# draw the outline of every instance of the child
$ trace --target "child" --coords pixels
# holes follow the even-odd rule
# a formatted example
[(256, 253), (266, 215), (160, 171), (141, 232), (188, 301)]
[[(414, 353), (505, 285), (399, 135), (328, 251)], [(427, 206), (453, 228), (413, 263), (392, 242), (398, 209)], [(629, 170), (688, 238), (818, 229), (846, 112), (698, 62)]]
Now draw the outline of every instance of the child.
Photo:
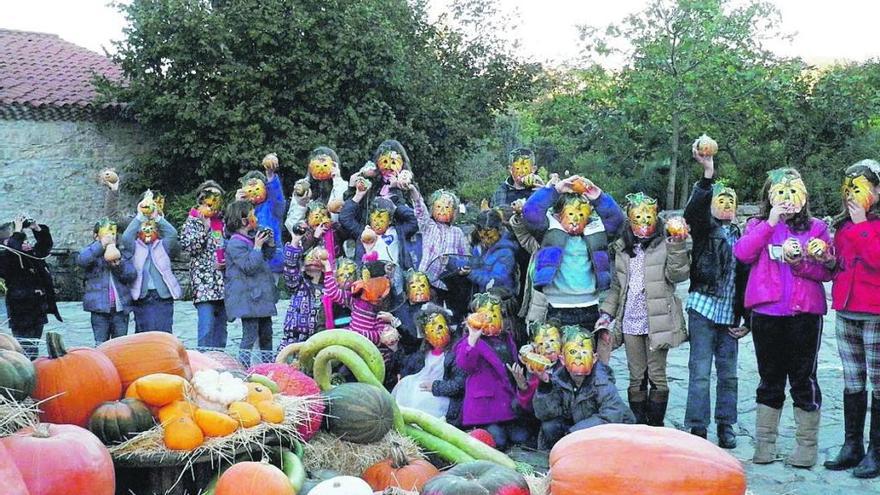
[(190, 255), (190, 276), (193, 301), (197, 311), (198, 321), (198, 346), (225, 349), (227, 341), (227, 319), (224, 302), (223, 266), (225, 261), (223, 248), (224, 226), (222, 215), (224, 190), (215, 182), (209, 180), (200, 185), (196, 190), (197, 204), (190, 212), (181, 229), (180, 246)]
[(433, 300), (433, 291), (426, 274), (422, 272), (407, 270), (404, 275), (405, 297), (403, 301), (394, 305), (396, 309), (392, 312), (401, 322), (401, 344), (406, 354), (410, 355), (417, 351), (421, 345), (424, 335), (419, 332), (416, 317), (424, 307)]
[(333, 221), (333, 217), (326, 205), (320, 201), (312, 201), (307, 205), (305, 228), (294, 228), (289, 232), (293, 233), (304, 230), (302, 236), (302, 249), (307, 250), (315, 246), (323, 246), (333, 259), (343, 255), (342, 242), (344, 237), (339, 224)]
[(275, 255), (276, 248), (271, 234), (265, 231), (257, 231), (257, 221), (252, 203), (245, 201), (235, 201), (227, 207), (225, 217), (228, 240), (226, 245), (225, 298), (227, 317), (230, 321), (240, 318), (242, 325), (242, 338), (239, 359), (247, 367), (251, 366), (253, 345), (258, 341), (260, 350), (265, 353), (272, 351), (272, 316), (277, 314), (276, 305), (278, 295), (272, 272), (268, 263)]
[(451, 313), (433, 303), (429, 303), (416, 315), (416, 324), (419, 332), (426, 337), (420, 351), (409, 356), (401, 372), (402, 378), (392, 392), (399, 405), (416, 408), (438, 417), (445, 417), (448, 424), (461, 426), (461, 411), (465, 385), (465, 372), (456, 364), (453, 341), (454, 337), (453, 330), (449, 325)]
[(177, 230), (164, 218), (160, 205), (157, 204), (151, 191), (147, 191), (138, 206), (138, 213), (130, 223), (123, 235), (123, 244), (133, 255), (133, 262), (137, 275), (131, 286), (131, 295), (134, 302), (135, 329), (137, 333), (152, 331), (172, 332), (174, 305), (174, 301), (181, 298), (182, 291), (178, 281), (172, 271), (171, 260), (178, 254), (179, 246)]
[[(96, 344), (100, 344), (112, 338), (126, 335), (128, 331), (129, 317), (132, 307), (130, 285), (138, 277), (131, 258), (131, 252), (120, 253), (117, 247), (117, 224), (105, 218), (95, 224), (94, 229), (95, 241), (79, 252), (77, 263), (85, 272), (85, 291), (83, 299), (83, 309), (91, 314), (91, 323)], [(110, 244), (114, 247), (108, 250)]]
[(314, 247), (304, 255), (301, 244), (302, 236), (293, 234), (290, 243), (285, 246), (285, 259), (284, 280), (291, 294), (290, 305), (284, 321), (284, 335), (279, 346), (280, 349), (294, 342), (302, 342), (315, 333), (326, 328), (324, 308), (322, 302), (324, 287), (322, 279), (324, 275), (322, 257), (327, 255), (326, 249), (319, 246)]
[(539, 187), (543, 186), (542, 180), (536, 175), (537, 169), (534, 152), (527, 148), (518, 148), (511, 151), (509, 155), (509, 176), (503, 183), (499, 185), (492, 198), (491, 206), (496, 208), (510, 205), (518, 200), (525, 200)]
[(386, 140), (379, 145), (374, 153), (372, 161), (367, 163), (360, 171), (351, 177), (349, 184), (354, 187), (364, 179), (375, 182), (367, 197), (368, 204), (378, 197), (388, 199), (397, 206), (406, 205), (405, 191), (409, 190), (412, 179), (412, 170), (407, 152), (401, 143), (395, 140)]
[(745, 305), (751, 312), (749, 327), (752, 331), (760, 381), (757, 391), (756, 444), (753, 462), (757, 464), (776, 462), (776, 438), (785, 395), (786, 380), (790, 383), (797, 429), (795, 436), (797, 446), (785, 462), (794, 466), (808, 468), (814, 465), (817, 459), (817, 438), (820, 419), (821, 395), (816, 375), (818, 353), (822, 331), (822, 321), (827, 309), (823, 282), (831, 280), (831, 271), (822, 263), (804, 254), (819, 240), (827, 246), (830, 241), (827, 225), (810, 215), (807, 190), (799, 173), (793, 168), (781, 168), (769, 172), (762, 191), (763, 202), (760, 214), (749, 221), (743, 235), (733, 249), (738, 260), (751, 266), (745, 297)]
[(489, 292), (474, 295), (471, 305), (471, 315), (465, 320), (469, 334), (455, 346), (456, 362), (467, 374), (461, 424), (465, 427), (483, 427), (491, 433), (499, 450), (506, 450), (511, 444), (523, 444), (528, 438), (528, 431), (517, 421), (517, 412), (513, 406), (516, 397), (513, 385), (508, 375), (507, 366), (516, 363), (517, 353), (510, 330), (506, 330), (501, 299), (508, 291), (502, 288), (493, 288)]
[(431, 207), (429, 211), (416, 185), (410, 185), (410, 191), (419, 228), (422, 238), (422, 251), (418, 270), (426, 274), (431, 282), (432, 286), (441, 291), (445, 291), (447, 287), (439, 277), (445, 265), (440, 260), (443, 256), (452, 255), (467, 255), (467, 247), (463, 232), (460, 227), (453, 225), (459, 206), (459, 199), (453, 192), (442, 189), (436, 191), (431, 195), (429, 200)]
[[(601, 306), (601, 315), (595, 326), (597, 330), (613, 328), (615, 347), (624, 343), (630, 375), (628, 393), (630, 406), (638, 422), (652, 426), (663, 426), (669, 393), (666, 375), (666, 360), (668, 351), (682, 343), (687, 338), (681, 302), (675, 294), (675, 285), (688, 279), (689, 271), (689, 259), (685, 243), (687, 232), (667, 237), (663, 222), (658, 219), (656, 200), (641, 193), (627, 195), (628, 204), (626, 210), (628, 218), (622, 230), (621, 239), (614, 242), (615, 272), (608, 295)], [(603, 332), (602, 338), (610, 343), (611, 335)]]
[[(276, 173), (279, 165), (277, 156), (271, 152), (263, 158), (262, 162), (265, 172), (253, 171), (242, 177), (241, 182), (242, 187), (236, 194), (236, 200), (249, 200), (255, 207), (255, 213), (259, 228), (271, 228), (274, 246), (280, 246), (282, 242), (282, 236), (281, 227), (285, 217), (286, 209), (286, 203), (283, 193), (280, 179)], [(270, 261), (270, 267), (276, 281), (283, 270), (283, 254), (277, 248), (275, 255)]]
[(616, 423), (635, 424), (635, 418), (621, 398), (611, 377), (611, 369), (601, 363), (595, 363), (591, 333), (576, 326), (563, 326), (564, 337), (562, 356), (563, 365), (544, 372), (549, 374), (539, 386), (532, 401), (532, 407), (537, 418), (541, 423), (537, 448), (547, 451), (551, 449), (555, 443), (568, 433), (604, 424)]
[(461, 275), (466, 275), (473, 285), (476, 292), (484, 292), (490, 287), (502, 287), (516, 294), (519, 287), (516, 270), (516, 254), (518, 247), (516, 242), (504, 227), (501, 216), (497, 210), (489, 209), (479, 213), (474, 223), (475, 228), (471, 236), (473, 249), (469, 263), (464, 264), (461, 258), (452, 258), (450, 262), (462, 264), (457, 267)]
[[(843, 399), (845, 438), (844, 444), (836, 458), (825, 461), (825, 468), (832, 470), (841, 470), (854, 467), (853, 475), (859, 478), (874, 478), (880, 476), (880, 353), (880, 299), (876, 292), (880, 284), (880, 163), (872, 160), (863, 160), (846, 169), (843, 190), (843, 210), (835, 220), (834, 255), (827, 248), (820, 251), (818, 243), (807, 247), (808, 254), (821, 261), (834, 256), (836, 264), (832, 289), (832, 304), (837, 313), (836, 325), (838, 348), (843, 365), (844, 385)], [(868, 404), (867, 381), (872, 385), (871, 417), (868, 453), (864, 449), (864, 425)]]
[(335, 151), (327, 147), (318, 147), (309, 154), (307, 167), (308, 171), (307, 176), (295, 184), (290, 207), (285, 224), (288, 230), (302, 223), (307, 217), (309, 213), (308, 205), (313, 201), (318, 201), (334, 209), (330, 213), (332, 221), (335, 221), (344, 200), (343, 196), (348, 189), (348, 183), (341, 178), (339, 166), (340, 161)]

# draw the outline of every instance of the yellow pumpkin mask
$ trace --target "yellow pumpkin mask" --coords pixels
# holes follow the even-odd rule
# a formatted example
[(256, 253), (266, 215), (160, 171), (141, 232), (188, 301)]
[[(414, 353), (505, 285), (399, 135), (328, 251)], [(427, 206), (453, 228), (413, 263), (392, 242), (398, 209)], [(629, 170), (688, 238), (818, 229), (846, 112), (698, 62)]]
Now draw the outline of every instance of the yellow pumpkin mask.
[(561, 333), (559, 329), (556, 325), (550, 323), (534, 324), (533, 331), (533, 342), (535, 351), (549, 360), (554, 363), (558, 360), (562, 347)]
[(376, 234), (383, 235), (388, 230), (391, 225), (391, 213), (387, 210), (379, 209), (375, 209), (369, 213), (369, 225)]
[(431, 288), (428, 277), (424, 272), (408, 271), (405, 276), (407, 297), (410, 303), (415, 304), (428, 302), (431, 298)]
[(338, 258), (336, 265), (336, 269), (335, 276), (338, 286), (344, 289), (350, 288), (355, 279), (357, 271), (357, 266), (353, 261), (347, 258)]
[(116, 223), (104, 218), (98, 223), (96, 238), (100, 240), (101, 239), (107, 237), (111, 237), (114, 239), (116, 239), (118, 232), (118, 227)]
[(658, 209), (656, 200), (641, 193), (629, 194), (626, 197), (629, 203), (627, 209), (627, 213), (632, 232), (638, 237), (643, 238), (651, 237), (657, 230)]
[(713, 195), (710, 208), (712, 216), (717, 219), (723, 221), (732, 221), (735, 219), (737, 206), (737, 196), (735, 191), (731, 188), (727, 187), (720, 183), (716, 183), (713, 187)]
[(803, 209), (807, 202), (808, 197), (805, 184), (793, 169), (777, 169), (769, 173), (771, 184), (768, 191), (769, 199), (772, 206), (776, 206), (784, 204), (789, 204), (793, 207), (794, 213), (798, 213)]
[(458, 207), (459, 202), (457, 196), (452, 192), (441, 189), (433, 193), (430, 199), (431, 203), (431, 216), (436, 222), (446, 224), (451, 224), (454, 220)]
[(499, 241), (501, 237), (501, 233), (499, 229), (491, 228), (485, 229), (478, 229), (477, 234), (481, 246), (485, 249), (489, 248)]
[(594, 356), (592, 340), (591, 336), (579, 327), (575, 326), (567, 326), (562, 329), (565, 336), (564, 343), (562, 347), (563, 364), (571, 376), (585, 376), (590, 374), (594, 365)]
[(217, 216), (222, 211), (223, 205), (223, 197), (219, 192), (211, 191), (207, 191), (200, 200), (200, 204), (197, 208), (202, 215), (207, 218), (212, 218)]
[(425, 340), (435, 349), (443, 349), (451, 342), (451, 335), (446, 318), (442, 313), (433, 313), (426, 318), (422, 324)]
[(308, 162), (308, 172), (311, 177), (319, 181), (325, 181), (331, 179), (335, 163), (331, 157), (327, 155), (316, 155)]
[(267, 197), (267, 192), (265, 183), (261, 180), (257, 178), (250, 178), (245, 183), (242, 189), (245, 195), (245, 198), (256, 205), (263, 203)]
[(533, 156), (525, 150), (520, 149), (514, 151), (513, 157), (509, 167), (509, 173), (515, 184), (521, 185), (526, 177), (532, 175), (536, 169)]
[(590, 203), (575, 195), (568, 195), (565, 199), (561, 211), (556, 214), (556, 218), (567, 233), (571, 235), (582, 235), (590, 220), (592, 213), (592, 207)]
[(376, 164), (381, 174), (385, 177), (393, 176), (400, 172), (403, 168), (404, 161), (402, 156), (396, 151), (390, 150), (382, 153), (379, 157)]
[(475, 295), (471, 304), (472, 312), (483, 314), (481, 330), (485, 336), (496, 336), (500, 334), (503, 328), (503, 317), (502, 313), (501, 302), (499, 298), (489, 293), (481, 293)]
[(870, 210), (873, 205), (877, 203), (878, 199), (877, 195), (874, 190), (873, 185), (864, 175), (859, 175), (855, 176), (849, 176), (845, 177), (843, 187), (844, 200), (854, 202), (865, 210)]
[(307, 209), (307, 213), (306, 222), (310, 228), (314, 229), (321, 225), (325, 226), (331, 224), (331, 216), (329, 210), (323, 203), (316, 201), (309, 202)]
[(145, 244), (149, 244), (159, 239), (159, 233), (157, 223), (151, 220), (149, 220), (142, 223), (138, 233), (138, 238)]

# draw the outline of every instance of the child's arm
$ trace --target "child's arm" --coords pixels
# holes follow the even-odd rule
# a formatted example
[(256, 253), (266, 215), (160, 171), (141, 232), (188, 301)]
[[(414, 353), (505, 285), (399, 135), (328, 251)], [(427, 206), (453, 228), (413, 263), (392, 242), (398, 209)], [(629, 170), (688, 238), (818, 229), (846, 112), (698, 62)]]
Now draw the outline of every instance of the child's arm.
[(137, 277), (137, 272), (131, 259), (132, 258), (124, 256), (117, 265), (110, 264), (110, 268), (117, 280), (127, 285), (133, 283)]
[(473, 283), (481, 287), (485, 287), (491, 280), (495, 280), (496, 285), (502, 286), (513, 289), (508, 282), (512, 279), (512, 274), (515, 272), (516, 262), (513, 251), (503, 247), (496, 252), (496, 261), (493, 265), (475, 264), (472, 268), (468, 276)]
[(171, 258), (175, 257), (179, 252), (180, 248), (177, 229), (172, 225), (163, 217), (158, 217), (157, 223), (161, 241), (165, 247), (166, 251)]
[(76, 264), (82, 268), (87, 269), (98, 263), (102, 256), (104, 251), (104, 248), (100, 241), (95, 241), (78, 253), (76, 260)]
[(481, 360), (483, 359), (482, 354), (479, 348), (479, 341), (471, 345), (467, 337), (461, 339), (455, 348), (456, 359), (456, 363), (462, 370), (468, 374), (474, 373), (479, 370)]
[(686, 242), (682, 241), (676, 242), (666, 242), (667, 255), (665, 266), (665, 277), (673, 284), (683, 282), (689, 279), (690, 260), (686, 246)]
[(411, 208), (401, 203), (396, 209), (395, 212), (396, 228), (402, 240), (403, 239), (410, 239), (413, 235), (419, 231), (419, 224), (415, 214)]
[(359, 239), (364, 230), (365, 226), (361, 218), (361, 203), (350, 199), (345, 202), (343, 207), (339, 214), (339, 222), (350, 238)]
[(334, 271), (329, 267), (329, 263), (326, 263), (324, 272), (324, 295), (330, 298), (334, 303), (348, 307), (349, 305), (349, 295), (343, 293), (342, 289), (339, 287), (335, 277)]
[(286, 203), (283, 193), (281, 182), (278, 175), (273, 174), (266, 184), (267, 188), (267, 200), (270, 205), (270, 210), (273, 217), (277, 220), (280, 225), (285, 221)]
[(418, 223), (418, 227), (424, 235), (422, 236), (428, 236), (427, 232), (432, 230), (437, 226), (430, 214), (419, 190), (413, 185), (410, 189), (413, 206), (413, 210)]
[(538, 189), (527, 199), (523, 207), (523, 211), (522, 216), (525, 227), (531, 232), (538, 236), (542, 235), (549, 227), (549, 220), (547, 216), (547, 211), (559, 198), (559, 194), (554, 186), (548, 186)]
[(850, 229), (850, 235), (858, 241), (853, 242), (855, 255), (866, 265), (875, 270), (880, 270), (880, 220), (873, 219), (852, 225)]
[[(804, 258), (798, 263), (791, 265), (793, 275), (818, 282), (823, 282), (830, 281), (833, 276), (833, 272), (823, 263), (805, 255)], [(823, 224), (822, 231), (815, 237), (822, 240), (829, 246), (831, 246), (832, 241), (828, 231), (827, 226)], [(806, 251), (806, 245), (802, 248)]]
[(748, 223), (742, 236), (734, 245), (734, 256), (742, 262), (750, 265), (757, 262), (761, 254), (767, 247), (775, 229), (765, 220), (753, 220)]
[[(453, 362), (451, 366), (445, 367), (447, 371), (451, 373), (448, 377), (444, 375), (444, 379), (434, 381), (432, 385), (431, 391), (434, 396), (443, 397), (459, 397), (464, 394), (465, 384), (467, 374)], [(452, 349), (448, 352), (454, 352)]]
[(614, 199), (609, 194), (602, 192), (597, 199), (591, 201), (592, 205), (601, 219), (604, 227), (608, 235), (612, 238), (616, 236), (625, 219), (623, 212)]
[(561, 393), (558, 388), (549, 383), (539, 384), (532, 401), (532, 407), (535, 417), (542, 422), (562, 417), (564, 414), (563, 402)]
[(244, 242), (237, 240), (231, 240), (226, 247), (226, 258), (228, 264), (235, 265), (239, 267), (245, 275), (253, 275), (266, 268), (266, 260), (262, 251), (257, 249), (253, 248)]
[(137, 214), (128, 225), (121, 237), (122, 245), (134, 252), (136, 237), (142, 223), (147, 219), (142, 213), (138, 212)]
[(711, 202), (713, 194), (712, 189), (713, 179), (701, 178), (694, 187), (683, 214), (685, 220), (690, 228), (691, 237), (700, 237), (708, 234), (711, 226)]
[(534, 254), (540, 248), (540, 244), (534, 236), (527, 229), (521, 216), (519, 215), (514, 215), (510, 220), (510, 224), (511, 230), (521, 247), (530, 254)]
[[(611, 265), (611, 284), (605, 298), (600, 307), (600, 312), (608, 314), (613, 318), (616, 316), (621, 295), (620, 293), (622, 289), (616, 273), (616, 267)], [(615, 266), (617, 262), (616, 259), (620, 257), (627, 257), (627, 264), (629, 257), (623, 251), (615, 253)]]
[(529, 411), (533, 410), (533, 400), (537, 391), (540, 381), (537, 375), (534, 374), (529, 376), (526, 389), (522, 390), (518, 388), (516, 390), (517, 400), (520, 406), (524, 410)]
[(635, 422), (635, 419), (628, 407), (620, 396), (615, 386), (609, 382), (607, 385), (597, 386), (596, 401), (599, 409), (597, 413), (576, 423), (571, 429), (573, 431), (609, 423), (620, 424), (631, 424)]

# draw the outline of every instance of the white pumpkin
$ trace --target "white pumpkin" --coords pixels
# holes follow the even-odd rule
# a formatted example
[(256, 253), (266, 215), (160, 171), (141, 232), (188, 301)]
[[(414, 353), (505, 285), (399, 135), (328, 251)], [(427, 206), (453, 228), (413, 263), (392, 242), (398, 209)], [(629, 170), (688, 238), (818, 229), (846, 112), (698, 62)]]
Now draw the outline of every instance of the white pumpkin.
[(194, 390), (196, 405), (201, 408), (225, 413), (232, 402), (241, 401), (247, 397), (248, 387), (243, 380), (234, 376), (227, 372), (221, 372), (211, 369), (196, 372), (191, 382)]
[(338, 476), (322, 482), (315, 486), (309, 493), (309, 495), (373, 495), (373, 491), (369, 484), (361, 478), (350, 476)]

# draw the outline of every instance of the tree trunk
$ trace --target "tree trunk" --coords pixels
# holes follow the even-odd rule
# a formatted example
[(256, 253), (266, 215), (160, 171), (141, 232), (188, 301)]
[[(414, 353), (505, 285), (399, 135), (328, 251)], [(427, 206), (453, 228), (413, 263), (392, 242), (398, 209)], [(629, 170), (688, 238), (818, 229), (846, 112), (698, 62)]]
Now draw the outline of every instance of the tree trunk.
[(675, 202), (676, 182), (676, 178), (678, 171), (679, 146), (680, 134), (680, 116), (677, 110), (674, 110), (672, 114), (672, 132), (670, 141), (671, 153), (667, 187), (665, 208), (669, 209), (674, 208)]
[(680, 195), (678, 199), (678, 208), (683, 210), (689, 197), (690, 183), (692, 179), (692, 163), (689, 161), (680, 167), (680, 183), (681, 187), (680, 191)]

